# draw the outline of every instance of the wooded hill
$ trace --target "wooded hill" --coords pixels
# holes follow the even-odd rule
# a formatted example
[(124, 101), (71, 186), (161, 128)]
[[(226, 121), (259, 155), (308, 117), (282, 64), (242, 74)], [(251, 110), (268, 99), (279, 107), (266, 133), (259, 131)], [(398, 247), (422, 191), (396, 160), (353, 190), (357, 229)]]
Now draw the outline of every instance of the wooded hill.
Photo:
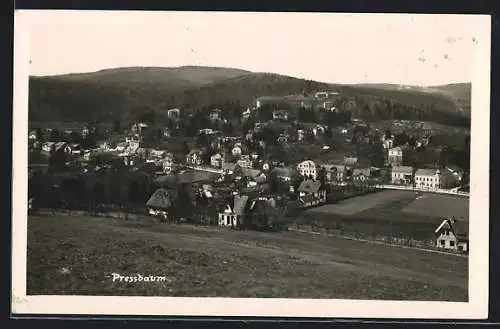
[[(463, 84), (435, 87), (430, 90), (412, 88), (402, 89), (380, 86), (344, 85), (330, 84), (268, 73), (256, 73), (234, 69), (189, 66), (177, 68), (125, 68), (105, 70), (93, 73), (74, 74), (46, 77), (30, 77), (29, 92), (30, 121), (85, 121), (89, 119), (104, 121), (134, 117), (143, 111), (152, 110), (161, 112), (173, 107), (179, 107), (195, 111), (202, 107), (222, 105), (230, 102), (240, 104), (241, 108), (247, 108), (257, 96), (272, 95), (284, 95), (327, 90), (339, 90), (345, 99), (350, 98), (355, 100), (355, 108), (369, 107), (371, 120), (393, 118), (388, 108), (397, 109), (397, 119), (421, 119), (446, 124), (467, 123), (470, 110), (470, 90), (470, 84)], [(425, 109), (425, 115), (416, 115), (414, 111)]]

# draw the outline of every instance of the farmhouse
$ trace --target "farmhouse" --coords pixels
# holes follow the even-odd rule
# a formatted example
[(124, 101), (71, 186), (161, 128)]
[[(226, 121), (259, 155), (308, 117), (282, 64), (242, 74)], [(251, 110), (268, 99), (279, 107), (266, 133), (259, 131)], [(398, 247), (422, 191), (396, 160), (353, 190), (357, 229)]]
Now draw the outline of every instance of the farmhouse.
[(168, 212), (173, 204), (172, 196), (171, 192), (163, 188), (159, 188), (161, 189), (156, 190), (147, 202), (146, 205), (148, 208), (149, 215), (154, 216), (160, 216), (167, 219)]
[(301, 203), (302, 208), (309, 207), (319, 205), (326, 203), (326, 190), (322, 186), (321, 182), (317, 181), (314, 181), (310, 179), (305, 179), (299, 186), (297, 190), (299, 193), (298, 198)]
[(408, 185), (412, 183), (413, 173), (413, 167), (409, 166), (396, 166), (392, 168), (391, 173), (391, 182), (394, 184)]
[(314, 180), (316, 180), (317, 174), (317, 170), (316, 165), (313, 161), (309, 160), (305, 160), (297, 165), (297, 170), (302, 177), (310, 178)]
[(245, 209), (249, 198), (245, 195), (241, 196), (237, 195), (234, 198), (234, 202), (233, 207), (227, 204), (224, 211), (219, 213), (218, 218), (218, 222), (219, 226), (229, 227), (233, 227), (233, 228), (241, 226), (243, 222), (243, 218)]
[(437, 228), (435, 231), (436, 239), (436, 246), (439, 248), (458, 251), (463, 252), (468, 252), (469, 242), (469, 235), (468, 222), (458, 221), (453, 218), (443, 220), (441, 224)]

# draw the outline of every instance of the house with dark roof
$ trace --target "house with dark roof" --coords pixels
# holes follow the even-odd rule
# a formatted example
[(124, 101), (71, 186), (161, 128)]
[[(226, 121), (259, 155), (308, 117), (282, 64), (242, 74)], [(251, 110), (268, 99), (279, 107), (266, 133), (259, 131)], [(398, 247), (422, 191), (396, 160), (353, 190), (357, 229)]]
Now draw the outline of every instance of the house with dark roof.
[(224, 210), (224, 211), (220, 212), (218, 216), (218, 224), (219, 226), (235, 228), (241, 226), (243, 222), (244, 218), (245, 211), (249, 197), (245, 195), (235, 195), (234, 198), (233, 204), (232, 206), (228, 204)]
[(409, 166), (394, 166), (391, 170), (391, 180), (392, 184), (408, 185), (413, 183), (413, 175), (414, 171), (413, 167)]
[(174, 201), (174, 196), (172, 192), (168, 190), (163, 188), (158, 188), (153, 194), (147, 202), (146, 205), (148, 208), (149, 215), (154, 216), (160, 216), (164, 218), (167, 218), (168, 211), (170, 210)]
[(369, 168), (354, 168), (352, 171), (352, 180), (355, 182), (364, 182), (368, 181), (371, 177), (371, 169)]
[(304, 208), (321, 205), (326, 203), (326, 190), (319, 181), (314, 181), (310, 179), (305, 179), (307, 180), (302, 181), (297, 189), (298, 193), (298, 199), (302, 207)]
[(454, 218), (449, 219), (444, 219), (434, 232), (436, 239), (436, 245), (438, 248), (462, 252), (467, 253), (469, 250), (469, 223), (466, 221), (457, 220)]

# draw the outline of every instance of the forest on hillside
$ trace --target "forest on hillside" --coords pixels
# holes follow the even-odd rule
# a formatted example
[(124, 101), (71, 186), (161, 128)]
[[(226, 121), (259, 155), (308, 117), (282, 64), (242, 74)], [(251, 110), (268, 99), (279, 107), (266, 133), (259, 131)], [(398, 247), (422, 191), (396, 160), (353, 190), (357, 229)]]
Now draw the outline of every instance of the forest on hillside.
[(178, 107), (189, 112), (197, 112), (205, 108), (219, 108), (227, 112), (227, 103), (237, 107), (238, 111), (230, 110), (231, 113), (240, 112), (252, 104), (257, 96), (270, 95), (307, 94), (324, 90), (340, 90), (342, 97), (339, 102), (339, 108), (352, 112), (352, 116), (370, 121), (383, 120), (418, 120), (434, 122), (447, 125), (469, 126), (470, 114), (459, 111), (451, 98), (441, 94), (401, 90), (392, 90), (363, 87), (334, 85), (272, 74), (248, 74), (185, 90), (180, 90), (166, 84), (150, 83), (139, 84), (136, 79), (133, 83), (101, 83), (97, 80), (74, 80), (51, 78), (30, 77), (29, 96), (29, 115), (30, 121), (84, 122), (91, 119), (101, 122), (134, 118), (147, 111), (153, 111), (161, 115), (171, 108)]

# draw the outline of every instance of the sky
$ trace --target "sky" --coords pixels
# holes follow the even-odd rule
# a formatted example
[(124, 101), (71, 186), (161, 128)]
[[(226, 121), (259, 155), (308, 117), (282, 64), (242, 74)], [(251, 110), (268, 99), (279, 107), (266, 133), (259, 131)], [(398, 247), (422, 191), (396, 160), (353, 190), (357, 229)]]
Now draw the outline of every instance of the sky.
[(30, 74), (37, 76), (99, 71), (108, 68), (139, 66), (173, 67), (187, 65), (229, 67), (259, 72), (271, 72), (330, 83), (388, 83), (412, 85), (435, 85), (472, 81), (474, 45), (485, 40), (484, 28), (486, 16), (458, 15), (360, 14), (254, 13), (195, 12), (161, 12), (34, 11), (23, 13), (30, 39)]

